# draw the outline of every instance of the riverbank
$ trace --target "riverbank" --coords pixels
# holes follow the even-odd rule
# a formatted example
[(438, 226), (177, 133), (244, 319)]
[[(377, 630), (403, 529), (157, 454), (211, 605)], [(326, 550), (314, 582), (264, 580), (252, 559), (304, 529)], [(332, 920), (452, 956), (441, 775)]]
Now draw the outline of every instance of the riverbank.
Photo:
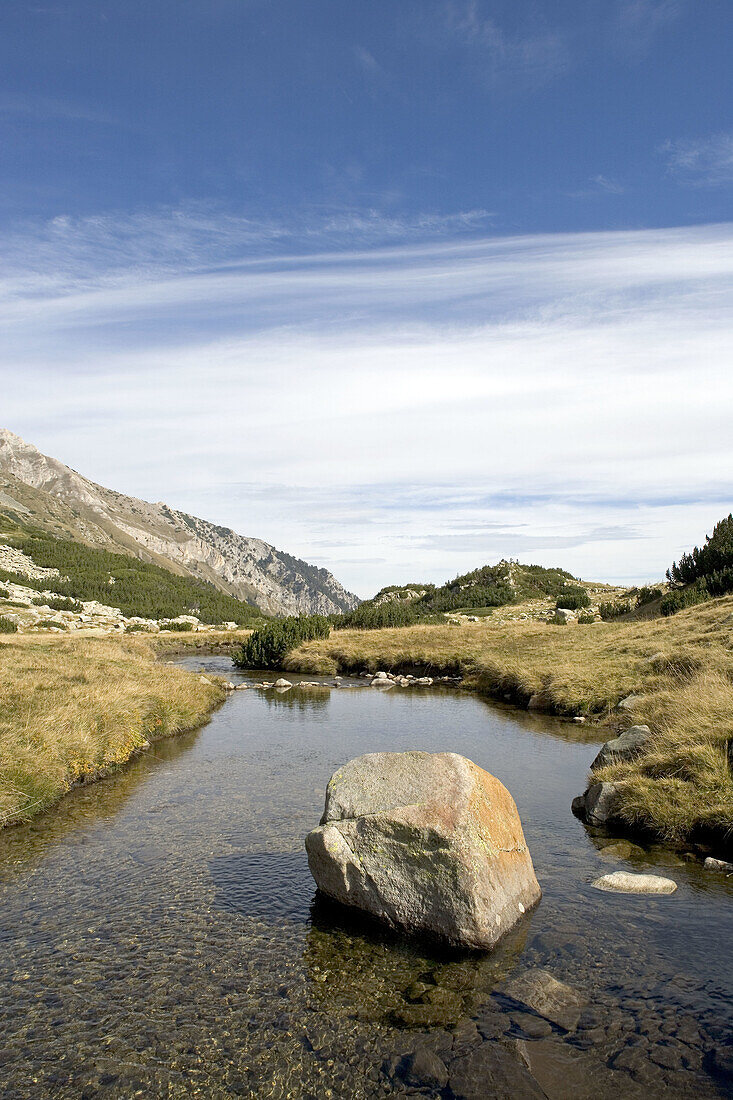
[(11, 636), (0, 645), (0, 826), (25, 821), (49, 808), (74, 786), (104, 777), (157, 740), (200, 726), (226, 695), (221, 685), (160, 662), (147, 641), (123, 637), (61, 637), (57, 635)]
[(649, 724), (653, 734), (648, 751), (633, 761), (615, 765), (593, 775), (618, 786), (618, 820), (623, 826), (652, 834), (672, 843), (688, 842), (698, 836), (713, 837), (726, 849), (733, 834), (733, 793), (729, 749), (733, 734), (733, 596), (709, 601), (665, 619), (558, 626), (526, 622), (495, 624), (490, 618), (457, 626), (419, 626), (369, 631), (333, 631), (328, 639), (305, 643), (287, 657), (286, 668), (305, 672), (418, 671), (430, 674), (461, 674), (466, 687), (520, 706), (603, 723), (610, 730), (622, 730), (635, 723)]

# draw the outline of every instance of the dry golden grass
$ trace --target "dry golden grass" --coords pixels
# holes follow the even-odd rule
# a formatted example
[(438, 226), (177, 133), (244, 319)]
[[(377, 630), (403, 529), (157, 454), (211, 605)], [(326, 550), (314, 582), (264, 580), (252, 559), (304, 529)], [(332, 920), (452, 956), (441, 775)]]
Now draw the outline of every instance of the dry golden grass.
[(0, 825), (32, 817), (59, 799), (75, 783), (97, 778), (126, 761), (152, 741), (199, 725), (225, 693), (220, 685), (204, 683), (196, 675), (156, 662), (150, 648), (140, 639), (12, 635), (0, 644)]
[(183, 655), (192, 655), (197, 652), (206, 653), (210, 652), (225, 653), (242, 645), (252, 632), (251, 628), (238, 630), (220, 631), (213, 630), (190, 632), (165, 632), (158, 634), (141, 635), (154, 652), (162, 656)]
[[(437, 673), (461, 672), (468, 684), (484, 692), (525, 706), (534, 694), (544, 710), (560, 714), (593, 716), (620, 727), (636, 722), (647, 722), (655, 735), (653, 749), (632, 764), (614, 766), (595, 776), (619, 782), (623, 798), (622, 815), (631, 826), (644, 827), (668, 839), (679, 840), (708, 831), (733, 834), (733, 785), (727, 747), (733, 736), (733, 596), (710, 601), (666, 619), (565, 626), (513, 622), (500, 625), (490, 619), (458, 626), (422, 626), (374, 631), (334, 631), (328, 640), (308, 642), (290, 655), (286, 667), (313, 672), (419, 669)], [(630, 694), (641, 696), (632, 713), (623, 715), (615, 709), (619, 701)]]

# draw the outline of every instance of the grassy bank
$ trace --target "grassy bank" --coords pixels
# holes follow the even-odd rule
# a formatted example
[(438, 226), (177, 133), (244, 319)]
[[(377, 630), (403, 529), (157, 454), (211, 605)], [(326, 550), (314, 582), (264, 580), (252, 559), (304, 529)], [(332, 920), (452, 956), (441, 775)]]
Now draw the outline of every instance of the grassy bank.
[[(561, 715), (581, 715), (603, 721), (610, 728), (622, 729), (635, 722), (647, 722), (654, 733), (652, 750), (631, 764), (617, 765), (596, 775), (619, 784), (622, 819), (632, 827), (643, 828), (674, 842), (713, 832), (719, 839), (733, 834), (733, 784), (727, 746), (733, 737), (733, 596), (698, 605), (669, 618), (644, 621), (596, 623), (592, 625), (556, 626), (527, 622), (497, 624), (488, 619), (455, 627), (422, 625), (395, 629), (333, 632), (328, 639), (305, 643), (288, 657), (285, 667), (311, 672), (385, 670), (463, 674), (469, 686), (492, 696)], [(618, 711), (617, 704), (630, 695), (639, 696), (630, 711)]]
[(0, 826), (28, 819), (52, 805), (75, 784), (102, 777), (160, 738), (199, 726), (225, 694), (220, 685), (203, 683), (197, 676), (157, 662), (149, 644), (137, 639), (14, 635), (0, 645)]

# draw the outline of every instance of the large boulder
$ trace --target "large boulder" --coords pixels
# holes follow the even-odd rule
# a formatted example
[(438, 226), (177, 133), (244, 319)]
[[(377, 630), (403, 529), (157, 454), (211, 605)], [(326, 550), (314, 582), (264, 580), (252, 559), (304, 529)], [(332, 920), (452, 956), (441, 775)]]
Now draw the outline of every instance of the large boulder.
[(307, 835), (306, 846), (311, 873), (322, 892), (342, 903), (365, 911), (396, 929), (425, 933), (458, 944), (483, 949), (492, 947), (541, 897), (514, 800), (504, 786), (494, 777), (458, 754), (413, 751), (366, 754), (351, 761), (332, 776), (327, 788), (325, 809), (320, 826)]
[(650, 727), (646, 725), (634, 725), (617, 737), (606, 742), (602, 747), (590, 766), (593, 771), (612, 763), (616, 763), (633, 759), (639, 755), (647, 745), (651, 737)]

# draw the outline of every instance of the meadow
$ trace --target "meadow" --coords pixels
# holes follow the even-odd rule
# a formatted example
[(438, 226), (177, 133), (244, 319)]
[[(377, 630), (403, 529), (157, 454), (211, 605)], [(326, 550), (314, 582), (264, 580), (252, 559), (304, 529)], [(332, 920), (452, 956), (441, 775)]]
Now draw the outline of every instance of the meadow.
[(200, 726), (226, 694), (219, 682), (206, 683), (192, 673), (158, 662), (152, 649), (138, 638), (68, 637), (40, 634), (2, 636), (0, 651), (0, 826), (26, 820), (47, 809), (75, 785), (104, 777), (158, 739)]

